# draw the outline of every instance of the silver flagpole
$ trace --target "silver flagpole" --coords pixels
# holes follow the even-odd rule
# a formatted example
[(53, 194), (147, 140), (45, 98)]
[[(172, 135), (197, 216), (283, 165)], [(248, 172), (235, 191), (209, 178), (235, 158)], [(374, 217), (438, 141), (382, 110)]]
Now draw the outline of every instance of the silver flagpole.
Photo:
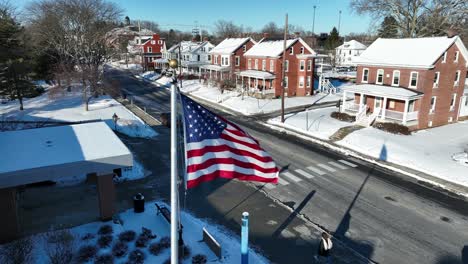
[[(178, 264), (178, 211), (179, 213), (178, 204), (178, 186), (177, 145), (177, 104), (176, 106), (177, 98), (177, 91), (176, 84), (172, 82), (171, 89), (171, 124), (170, 122), (171, 130), (171, 264)], [(177, 68), (177, 60), (171, 60), (170, 63), (171, 68), (174, 70), (173, 74), (175, 75), (175, 68)]]

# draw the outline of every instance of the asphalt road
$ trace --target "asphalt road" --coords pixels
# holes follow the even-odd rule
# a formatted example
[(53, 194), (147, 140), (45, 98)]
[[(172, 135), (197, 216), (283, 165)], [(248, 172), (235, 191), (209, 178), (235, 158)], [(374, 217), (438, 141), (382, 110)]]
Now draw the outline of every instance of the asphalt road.
[[(465, 200), (442, 192), (438, 189), (423, 185), (414, 180), (393, 172), (384, 171), (365, 162), (342, 156), (312, 143), (268, 129), (257, 123), (255, 118), (240, 117), (224, 114), (227, 118), (243, 127), (246, 131), (259, 140), (263, 148), (271, 153), (277, 164), (283, 168), (278, 186), (259, 186), (273, 200), (290, 207), (297, 214), (333, 233), (334, 237), (372, 261), (380, 263), (468, 263), (468, 205)], [(121, 83), (121, 87), (139, 103), (146, 106), (150, 114), (157, 116), (161, 112), (169, 112), (169, 91), (129, 76), (123, 72), (109, 71), (109, 76)], [(281, 235), (293, 240), (300, 240), (307, 231), (296, 228), (295, 232), (285, 230)], [(226, 187), (221, 195), (211, 194), (218, 199), (229, 200), (229, 195), (236, 195), (240, 190), (225, 191)], [(252, 188), (251, 183), (234, 184), (231, 188), (240, 188), (244, 191)], [(304, 259), (303, 263), (310, 262)]]

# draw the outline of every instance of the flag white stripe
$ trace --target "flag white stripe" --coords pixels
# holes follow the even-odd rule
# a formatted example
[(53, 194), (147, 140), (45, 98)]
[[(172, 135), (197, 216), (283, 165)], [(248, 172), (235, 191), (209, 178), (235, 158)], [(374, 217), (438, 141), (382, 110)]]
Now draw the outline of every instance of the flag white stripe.
[(252, 163), (261, 167), (266, 168), (273, 168), (276, 166), (274, 162), (273, 161), (269, 162), (263, 162), (251, 157), (246, 156), (242, 155), (237, 155), (229, 151), (223, 151), (221, 152), (208, 152), (206, 153), (202, 156), (192, 157), (187, 160), (187, 165), (190, 165), (201, 164), (210, 159), (217, 158), (232, 158), (239, 161)]
[(259, 177), (268, 178), (275, 178), (277, 177), (277, 173), (264, 173), (254, 169), (248, 169), (231, 164), (215, 164), (205, 169), (195, 171), (197, 172), (188, 173), (187, 175), (187, 179), (190, 180), (194, 180), (204, 175), (212, 173), (218, 170), (229, 171), (250, 175), (254, 175)]
[(233, 148), (241, 150), (247, 151), (253, 154), (264, 157), (270, 157), (270, 155), (266, 152), (262, 150), (259, 150), (251, 148), (242, 144), (237, 144), (233, 142), (227, 140), (221, 139), (206, 139), (200, 142), (192, 142), (187, 144), (187, 151), (199, 149), (201, 149), (207, 146), (219, 146), (226, 145)]
[(248, 137), (235, 135), (235, 134), (225, 129), (222, 133), (230, 136), (241, 141), (251, 144), (253, 144), (257, 145), (257, 141), (256, 143), (252, 138)]

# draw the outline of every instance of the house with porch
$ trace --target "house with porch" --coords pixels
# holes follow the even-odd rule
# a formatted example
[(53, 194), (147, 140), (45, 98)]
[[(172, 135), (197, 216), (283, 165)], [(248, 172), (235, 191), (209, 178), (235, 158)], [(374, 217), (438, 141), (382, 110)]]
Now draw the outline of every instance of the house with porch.
[[(466, 78), (468, 58), (468, 51), (459, 36), (434, 37), (405, 39), (387, 39), (379, 38), (373, 43), (355, 60), (357, 64), (357, 74), (356, 85), (347, 86), (343, 88), (343, 103), (340, 111), (356, 116), (356, 122), (361, 125), (370, 126), (374, 121), (387, 122), (395, 122), (407, 126), (412, 130), (444, 125), (459, 120), (461, 102), (466, 102), (463, 82)], [(344, 101), (350, 94), (354, 94), (354, 100), (350, 102)]]
[(128, 49), (130, 53), (135, 54), (140, 62), (144, 69), (154, 69), (156, 60), (162, 58), (162, 52), (165, 48), (165, 40), (158, 35), (160, 34), (153, 34), (150, 36), (139, 36), (135, 37), (134, 41), (130, 42), (129, 43)]
[[(310, 95), (313, 90), (314, 61), (316, 54), (304, 40), (297, 36), (286, 41), (286, 53), (283, 55), (284, 46), (284, 40), (271, 38), (266, 35), (261, 40), (244, 54), (246, 64), (246, 68), (237, 73), (237, 84), (243, 89), (247, 89), (252, 92), (264, 94), (270, 94), (276, 96), (280, 96), (282, 91), (282, 71), (284, 66), (285, 72), (285, 96), (301, 96)], [(285, 63), (283, 66), (283, 56), (285, 57)]]
[(224, 40), (212, 49), (209, 53), (211, 56), (211, 64), (204, 65), (200, 67), (200, 76), (205, 76), (210, 79), (215, 79), (220, 80), (233, 78), (235, 74), (246, 68), (246, 59), (243, 55), (257, 43), (251, 38), (247, 37), (245, 38), (228, 38)]
[(180, 61), (183, 73), (194, 74), (196, 75), (199, 74), (199, 67), (203, 65), (211, 64), (211, 54), (208, 53), (214, 48), (214, 45), (205, 39), (206, 40), (202, 42), (190, 41), (182, 41), (179, 47), (174, 52), (177, 52), (176, 57), (179, 58), (178, 55), (179, 49), (180, 48), (181, 57), (179, 61)]

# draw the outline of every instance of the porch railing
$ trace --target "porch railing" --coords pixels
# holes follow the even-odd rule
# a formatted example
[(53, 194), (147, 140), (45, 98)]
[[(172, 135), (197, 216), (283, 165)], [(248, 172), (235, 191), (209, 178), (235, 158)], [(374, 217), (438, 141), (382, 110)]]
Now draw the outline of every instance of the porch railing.
[(348, 102), (344, 102), (341, 107), (341, 112), (350, 111), (355, 112), (359, 112), (361, 110), (362, 106), (363, 105)]
[[(403, 119), (404, 113), (402, 112), (390, 110), (386, 110), (385, 113), (385, 118), (390, 119), (401, 121), (403, 121)], [(414, 111), (412, 112), (408, 112), (407, 115), (407, 121), (417, 120), (418, 118), (418, 111)], [(382, 115), (379, 116), (382, 117)]]

